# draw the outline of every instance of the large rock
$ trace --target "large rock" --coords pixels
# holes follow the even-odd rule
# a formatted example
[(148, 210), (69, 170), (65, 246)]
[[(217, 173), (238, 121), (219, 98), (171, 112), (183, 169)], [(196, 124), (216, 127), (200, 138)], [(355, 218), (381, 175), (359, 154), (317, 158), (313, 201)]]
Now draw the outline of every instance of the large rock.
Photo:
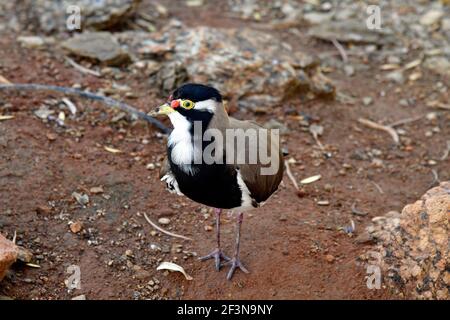
[[(166, 92), (173, 90), (179, 83), (179, 79), (203, 83), (207, 83), (216, 87), (226, 96), (238, 99), (244, 104), (256, 107), (278, 103), (289, 98), (307, 94), (312, 94), (330, 97), (334, 97), (334, 87), (329, 80), (320, 73), (318, 60), (314, 57), (295, 49), (270, 34), (245, 28), (241, 29), (224, 29), (204, 27), (188, 28), (178, 28), (171, 26), (159, 33), (139, 35), (133, 34), (123, 34), (118, 37), (120, 41), (130, 42), (130, 48), (143, 59), (151, 59), (160, 62), (160, 68), (152, 78), (152, 83), (158, 86)], [(171, 76), (177, 79), (169, 80)]]
[(83, 30), (87, 29), (104, 30), (109, 29), (125, 21), (135, 12), (141, 0), (56, 0), (24, 0), (20, 1), (3, 1), (0, 5), (1, 10), (9, 13), (10, 24), (16, 24), (18, 28), (24, 29), (31, 28), (35, 31), (41, 31), (49, 33), (56, 31), (67, 31), (66, 22), (68, 16), (66, 12), (69, 5), (73, 5), (78, 6), (81, 10), (81, 27)]
[(2, 280), (10, 266), (16, 261), (18, 253), (17, 250), (16, 246), (10, 241), (0, 234), (0, 281)]
[(387, 26), (379, 30), (375, 29), (372, 30), (368, 28), (363, 19), (355, 19), (353, 20), (337, 21), (321, 24), (310, 28), (308, 34), (313, 37), (323, 40), (331, 41), (331, 40), (335, 39), (341, 42), (349, 43), (366, 44), (371, 43), (381, 45), (394, 43), (395, 39), (392, 32)]
[(422, 299), (448, 299), (450, 282), (449, 237), (450, 197), (450, 182), (442, 182), (439, 187), (435, 187), (424, 194), (421, 199), (405, 207), (401, 214), (392, 212), (382, 217), (374, 218), (375, 223), (367, 228), (370, 237), (378, 243), (374, 249), (382, 255), (381, 264), (384, 279), (391, 288), (407, 297), (412, 297)]
[(127, 52), (123, 50), (114, 37), (109, 32), (94, 32), (90, 33), (83, 33), (67, 40), (62, 43), (61, 46), (72, 54), (81, 57), (95, 60), (108, 65), (116, 66), (130, 61), (130, 58)]

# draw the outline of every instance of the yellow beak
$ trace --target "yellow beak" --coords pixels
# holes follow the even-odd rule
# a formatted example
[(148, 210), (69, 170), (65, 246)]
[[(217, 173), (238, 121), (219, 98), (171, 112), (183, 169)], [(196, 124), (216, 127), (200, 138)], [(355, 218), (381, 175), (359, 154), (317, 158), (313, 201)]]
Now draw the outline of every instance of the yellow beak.
[(173, 108), (172, 109), (168, 103), (166, 103), (158, 107), (154, 110), (148, 113), (148, 115), (152, 116), (167, 115), (175, 111)]

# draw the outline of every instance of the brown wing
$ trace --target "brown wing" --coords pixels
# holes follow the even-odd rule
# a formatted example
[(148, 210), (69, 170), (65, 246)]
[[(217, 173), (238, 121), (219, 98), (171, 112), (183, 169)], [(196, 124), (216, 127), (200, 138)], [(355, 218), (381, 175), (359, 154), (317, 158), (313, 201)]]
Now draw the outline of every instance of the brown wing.
[[(257, 201), (258, 203), (267, 200), (277, 189), (283, 177), (284, 165), (281, 149), (279, 144), (279, 140), (275, 135), (274, 139), (271, 139), (271, 131), (267, 129), (267, 144), (268, 150), (267, 155), (270, 156), (270, 163), (266, 165), (263, 165), (260, 160), (259, 156), (256, 164), (234, 164), (233, 166), (239, 169), (241, 175), (251, 194), (251, 197)], [(248, 128), (259, 130), (264, 129), (255, 122), (245, 121), (240, 121), (230, 117), (230, 127), (234, 129), (250, 129)], [(244, 149), (240, 148), (235, 148), (235, 154), (238, 154), (242, 152), (248, 153), (249, 144), (246, 144)], [(261, 143), (258, 134), (258, 147), (261, 147)], [(273, 170), (268, 170), (270, 166)]]

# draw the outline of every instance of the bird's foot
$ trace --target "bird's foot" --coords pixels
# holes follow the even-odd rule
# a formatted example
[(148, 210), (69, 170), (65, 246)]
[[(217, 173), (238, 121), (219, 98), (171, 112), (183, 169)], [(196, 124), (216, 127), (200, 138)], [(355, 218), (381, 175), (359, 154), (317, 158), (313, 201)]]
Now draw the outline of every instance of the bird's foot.
[(234, 258), (227, 263), (228, 264), (232, 265), (231, 266), (229, 271), (227, 275), (227, 280), (231, 280), (236, 269), (237, 268), (241, 269), (244, 273), (249, 273), (249, 271), (244, 267), (239, 258)]
[(228, 261), (232, 260), (231, 259), (223, 253), (221, 249), (219, 248), (217, 248), (214, 250), (209, 254), (205, 256), (199, 258), (199, 260), (203, 261), (214, 258), (215, 262), (215, 267), (217, 271), (219, 271), (221, 266), (220, 262), (222, 261), (220, 260)]

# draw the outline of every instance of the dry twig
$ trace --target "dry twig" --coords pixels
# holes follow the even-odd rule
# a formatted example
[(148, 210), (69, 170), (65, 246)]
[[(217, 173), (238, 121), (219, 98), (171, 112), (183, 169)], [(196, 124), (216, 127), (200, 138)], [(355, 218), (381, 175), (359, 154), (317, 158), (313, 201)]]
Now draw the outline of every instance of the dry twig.
[(147, 213), (143, 213), (144, 216), (147, 221), (152, 227), (161, 232), (165, 234), (173, 237), (180, 238), (182, 239), (191, 241), (192, 239), (188, 237), (182, 236), (184, 235), (180, 235), (173, 233), (172, 233), (163, 229), (150, 220), (146, 214)]
[(346, 52), (344, 47), (338, 42), (339, 41), (333, 38), (332, 40), (331, 40), (333, 44), (337, 49), (338, 50), (341, 57), (344, 63), (346, 63), (348, 60), (348, 56)]
[(439, 184), (440, 182), (439, 176), (437, 170), (433, 169), (431, 170), (433, 177), (433, 183), (432, 181), (431, 185)]
[(368, 213), (357, 209), (356, 207), (356, 203), (354, 202), (351, 207), (351, 209), (352, 213), (358, 216), (366, 216)]
[(394, 127), (410, 123), (415, 122), (423, 118), (425, 116), (421, 115), (420, 116), (408, 118), (399, 120), (387, 126), (391, 127)]
[(293, 184), (296, 190), (299, 191), (299, 187), (290, 169), (290, 167), (288, 161), (285, 161), (285, 163), (286, 171), (287, 175)]
[(115, 100), (111, 98), (98, 95), (93, 93), (72, 88), (58, 86), (37, 84), (0, 84), (0, 90), (10, 90), (23, 91), (30, 90), (58, 92), (68, 95), (73, 95), (93, 100), (102, 102), (106, 105), (110, 107), (116, 108), (134, 115), (150, 123), (156, 127), (161, 131), (166, 134), (172, 131), (162, 123), (144, 112), (140, 111), (129, 105), (123, 102)]
[(384, 194), (384, 192), (382, 188), (376, 183), (374, 181), (370, 181), (376, 188), (380, 193), (380, 194)]
[(89, 74), (98, 77), (102, 76), (101, 75), (99, 72), (89, 69), (77, 63), (73, 60), (68, 57), (65, 57), (66, 61), (73, 67), (79, 71), (84, 74)]
[(358, 122), (368, 127), (375, 129), (384, 131), (390, 134), (395, 143), (398, 144), (400, 140), (399, 141), (399, 137), (396, 131), (390, 126), (382, 125), (367, 119), (361, 118), (360, 119), (359, 117)]
[(447, 142), (447, 146), (446, 150), (445, 150), (443, 155), (440, 159), (441, 161), (445, 161), (448, 157), (450, 153), (450, 140), (448, 141)]

